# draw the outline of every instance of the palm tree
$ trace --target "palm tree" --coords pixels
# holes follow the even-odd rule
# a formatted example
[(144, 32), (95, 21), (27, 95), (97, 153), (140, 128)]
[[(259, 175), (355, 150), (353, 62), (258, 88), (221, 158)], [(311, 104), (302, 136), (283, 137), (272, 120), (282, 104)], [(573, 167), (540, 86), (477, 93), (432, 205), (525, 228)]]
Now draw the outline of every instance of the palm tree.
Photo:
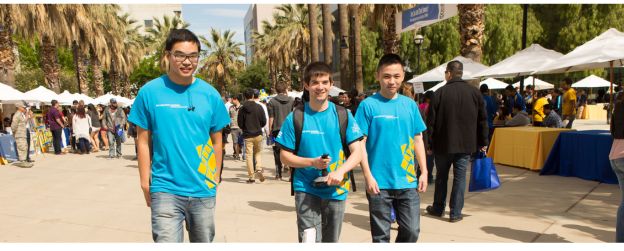
[(333, 40), (334, 40), (332, 28), (332, 23), (333, 17), (331, 13), (330, 6), (329, 4), (322, 4), (323, 36), (323, 44), (324, 62), (331, 66), (332, 65), (333, 47)]
[(404, 9), (410, 8), (414, 6), (413, 4), (377, 4), (373, 5), (368, 5), (364, 7), (372, 14), (372, 18), (369, 18), (368, 26), (372, 28), (375, 26), (380, 27), (382, 31), (383, 45), (385, 54), (390, 53), (397, 53), (399, 50), (399, 36), (396, 32), (395, 26), (396, 18), (396, 13)]
[(172, 29), (188, 28), (191, 24), (186, 23), (176, 15), (171, 17), (166, 15), (161, 19), (154, 17), (154, 26), (147, 31), (150, 35), (149, 39), (150, 49), (152, 51), (156, 51), (156, 55), (158, 55), (158, 58), (162, 58), (165, 46), (166, 39)]
[(2, 4), (0, 7), (0, 27), (5, 27), (0, 30), (0, 82), (7, 84), (10, 86), (14, 86), (15, 82), (15, 56), (13, 52), (14, 43), (12, 39), (13, 31), (13, 12), (18, 10), (13, 10), (12, 5), (8, 4)]
[[(351, 83), (350, 79), (349, 54), (349, 48), (347, 48), (341, 44), (340, 47), (340, 87), (344, 89), (351, 89), (346, 87)], [(339, 14), (339, 22), (340, 34), (341, 38), (340, 41), (349, 41), (349, 35), (348, 9), (347, 4), (338, 4)]]
[(461, 46), (460, 52), (462, 56), (469, 58), (476, 62), (481, 62), (482, 56), (482, 46), (485, 27), (484, 17), (485, 7), (483, 4), (458, 4), (459, 25)]
[(318, 41), (319, 37), (318, 34), (318, 29), (314, 27), (318, 27), (317, 21), (318, 17), (318, 11), (317, 4), (308, 4), (309, 14), (309, 24), (311, 47), (311, 60), (314, 62), (319, 61), (319, 48)]
[(202, 62), (203, 66), (200, 71), (205, 73), (212, 78), (211, 82), (218, 84), (222, 94), (226, 94), (226, 86), (232, 84), (235, 78), (235, 72), (242, 70), (244, 66), (244, 62), (240, 59), (244, 55), (241, 49), (242, 43), (233, 41), (233, 37), (236, 33), (229, 30), (225, 30), (222, 35), (219, 30), (211, 29), (210, 40), (200, 35), (200, 41), (207, 47), (207, 57)]
[(356, 79), (354, 80), (356, 89), (359, 93), (363, 93), (363, 73), (362, 54), (361, 31), (361, 13), (359, 4), (349, 4), (350, 13), (352, 18), (352, 25), (354, 32), (353, 31), (355, 37), (353, 46), (355, 47), (355, 58), (351, 60), (355, 60), (355, 71), (356, 71), (355, 75)]

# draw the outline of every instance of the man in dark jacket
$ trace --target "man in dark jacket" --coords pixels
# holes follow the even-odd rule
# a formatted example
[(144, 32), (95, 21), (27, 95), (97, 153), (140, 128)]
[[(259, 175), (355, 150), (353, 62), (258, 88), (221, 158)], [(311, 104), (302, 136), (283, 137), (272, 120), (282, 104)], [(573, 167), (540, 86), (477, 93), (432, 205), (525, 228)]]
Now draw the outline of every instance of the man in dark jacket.
[[(244, 95), (247, 100), (243, 104), (238, 114), (238, 124), (243, 132), (242, 137), (244, 138), (246, 151), (246, 161), (249, 179), (248, 178), (247, 183), (255, 183), (255, 178), (257, 175), (262, 183), (265, 179), (262, 173), (263, 170), (261, 166), (261, 146), (263, 138), (262, 135), (262, 129), (267, 123), (263, 108), (253, 100), (254, 96), (254, 89), (249, 89), (245, 91)], [(256, 162), (256, 170), (254, 173), (254, 158)]]
[[(280, 131), (283, 122), (288, 114), (293, 110), (293, 106), (294, 100), (287, 95), (287, 88), (286, 83), (282, 82), (276, 83), (276, 90), (278, 93), (275, 97), (270, 100), (268, 104), (269, 122), (269, 128), (271, 131), (271, 137), (276, 138)], [(276, 164), (276, 180), (282, 180), (282, 164), (280, 158), (280, 148), (276, 143), (273, 147), (275, 166)]]
[(445, 73), (446, 85), (436, 91), (430, 105), (427, 119), (429, 138), (429, 147), (434, 151), (437, 173), (435, 183), (434, 204), (425, 208), (428, 214), (440, 217), (444, 214), (447, 192), (447, 185), (450, 168), (453, 164), (454, 176), (450, 202), (450, 222), (456, 222), (463, 219), (461, 212), (463, 207), (466, 182), (466, 173), (470, 160), (470, 154), (479, 150), (485, 152), (487, 148), (488, 131), (487, 118), (484, 102), (479, 90), (462, 80), (463, 64), (458, 61), (451, 61), (447, 66)]

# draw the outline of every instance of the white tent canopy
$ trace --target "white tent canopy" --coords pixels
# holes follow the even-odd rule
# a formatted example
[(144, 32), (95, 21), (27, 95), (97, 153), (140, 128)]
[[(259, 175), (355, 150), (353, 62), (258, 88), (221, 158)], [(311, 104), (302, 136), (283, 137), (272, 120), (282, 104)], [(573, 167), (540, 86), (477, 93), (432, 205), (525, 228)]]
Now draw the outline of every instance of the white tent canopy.
[(509, 84), (493, 78), (488, 78), (480, 83), (480, 86), (484, 84), (488, 84), (487, 85), (490, 90), (501, 89), (505, 89)]
[(40, 86), (36, 88), (31, 90), (24, 93), (27, 98), (34, 101), (44, 103), (50, 104), (52, 100), (57, 99), (58, 99), (58, 94), (55, 93), (55, 92), (48, 89), (43, 86)]
[(17, 90), (10, 86), (0, 83), (0, 103), (16, 103), (20, 102), (27, 101), (27, 99), (23, 93)]
[(531, 75), (531, 73), (536, 71), (548, 64), (563, 56), (564, 55), (553, 50), (549, 50), (544, 48), (538, 44), (533, 44), (529, 47), (520, 51), (509, 57), (491, 66), (487, 69), (475, 74), (475, 76), (484, 77), (505, 78), (509, 78), (521, 76)]
[(432, 87), (425, 91), (431, 91), (435, 92), (436, 91), (447, 83), (447, 81), (445, 80), (441, 82)]
[[(429, 71), (417, 76), (412, 79), (408, 81), (409, 83), (430, 82), (436, 82), (445, 80), (445, 71), (449, 61)], [(463, 75), (462, 79), (474, 79), (473, 75), (478, 72), (480, 72), (488, 68), (488, 67), (482, 64), (475, 62), (470, 59), (459, 56), (452, 59), (451, 61), (457, 60), (463, 63)]]
[(109, 105), (110, 101), (111, 98), (115, 98), (118, 104), (123, 107), (132, 105), (135, 99), (131, 100), (129, 99), (121, 96), (117, 96), (110, 93), (108, 93), (104, 95), (99, 97), (94, 100), (94, 104), (96, 104)]
[(608, 87), (610, 86), (610, 82), (594, 75), (591, 75), (573, 84), (572, 85), (573, 88), (591, 88), (604, 87)]
[(624, 33), (621, 32), (614, 28), (610, 29), (593, 39), (578, 47), (569, 53), (552, 62), (536, 72), (537, 74), (548, 73), (557, 73), (579, 71), (600, 68), (609, 68), (612, 61), (614, 67), (624, 66)]
[(336, 97), (334, 96), (338, 96), (341, 92), (345, 92), (346, 91), (342, 89), (335, 86), (332, 86), (330, 90), (329, 91), (329, 96)]
[(58, 96), (58, 100), (61, 105), (72, 105), (73, 100), (76, 100), (73, 93), (72, 95), (69, 91), (65, 90), (60, 94)]
[[(533, 82), (535, 79), (535, 90), (541, 90), (554, 89), (554, 85), (546, 82), (537, 78), (534, 78), (531, 76), (524, 79), (524, 86), (533, 86)], [(520, 82), (519, 81), (515, 83), (514, 82), (513, 87), (518, 87), (520, 86)]]

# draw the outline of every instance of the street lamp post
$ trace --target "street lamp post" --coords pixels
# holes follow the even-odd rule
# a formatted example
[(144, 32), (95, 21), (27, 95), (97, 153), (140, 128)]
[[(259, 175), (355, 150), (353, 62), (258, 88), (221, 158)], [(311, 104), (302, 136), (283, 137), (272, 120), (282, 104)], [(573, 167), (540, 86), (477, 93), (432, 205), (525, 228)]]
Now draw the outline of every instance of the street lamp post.
[(355, 16), (351, 16), (351, 25), (350, 29), (351, 39), (352, 43), (351, 43), (353, 51), (353, 55), (352, 59), (353, 65), (353, 83), (351, 87), (351, 91), (357, 88), (357, 82), (356, 63), (356, 55), (355, 36)]
[[(417, 33), (414, 37), (414, 43), (416, 44), (417, 48), (417, 65), (415, 70), (415, 74), (419, 74), (420, 55), (421, 46), (424, 40), (424, 38), (422, 35), (418, 34)], [(417, 100), (417, 102), (420, 102), (420, 93), (418, 94), (416, 94)]]

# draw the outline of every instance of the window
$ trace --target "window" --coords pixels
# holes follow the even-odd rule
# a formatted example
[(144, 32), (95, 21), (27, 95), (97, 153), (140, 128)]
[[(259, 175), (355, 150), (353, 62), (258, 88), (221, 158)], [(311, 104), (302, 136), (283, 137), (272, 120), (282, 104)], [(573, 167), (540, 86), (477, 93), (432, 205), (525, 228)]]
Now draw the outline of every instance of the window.
[(153, 26), (153, 20), (144, 20), (144, 23), (145, 29), (151, 29)]

